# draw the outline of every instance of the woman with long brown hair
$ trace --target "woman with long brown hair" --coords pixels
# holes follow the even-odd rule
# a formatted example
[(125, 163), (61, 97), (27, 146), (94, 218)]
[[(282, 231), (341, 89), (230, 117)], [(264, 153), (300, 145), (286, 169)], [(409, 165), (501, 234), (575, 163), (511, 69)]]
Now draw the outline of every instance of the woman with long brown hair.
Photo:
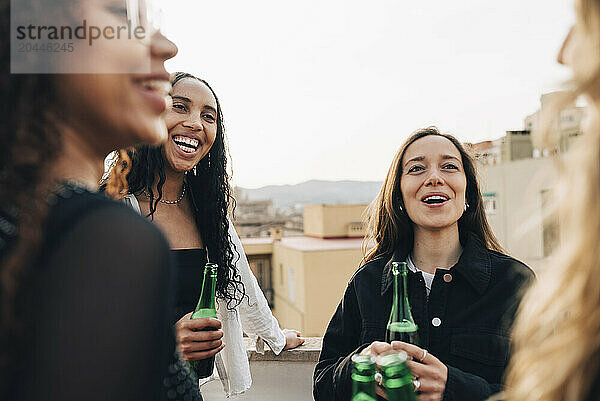
[[(555, 191), (557, 210), (551, 218), (559, 218), (561, 234), (561, 245), (551, 262), (540, 274), (539, 281), (524, 298), (514, 327), (514, 354), (509, 367), (503, 401), (590, 401), (599, 399), (600, 389), (600, 247), (600, 211), (598, 204), (600, 193), (600, 0), (575, 0), (576, 22), (565, 40), (557, 60), (572, 69), (574, 90), (564, 96), (565, 105), (583, 94), (588, 104), (588, 119), (582, 135), (561, 164), (561, 177)], [(557, 139), (548, 128), (541, 132), (546, 148), (556, 148)], [(561, 103), (558, 103), (555, 114), (547, 116), (547, 128), (558, 117)]]
[[(171, 346), (166, 346), (169, 336), (168, 311), (171, 275), (167, 242), (156, 228), (125, 206), (96, 192), (97, 182), (102, 174), (104, 157), (111, 149), (142, 143), (160, 143), (166, 139), (163, 114), (170, 103), (168, 77), (163, 62), (175, 55), (177, 48), (156, 30), (142, 11), (147, 10), (145, 0), (117, 1), (111, 0), (50, 2), (37, 0), (12, 1), (0, 0), (0, 86), (3, 99), (0, 103), (3, 120), (0, 130), (0, 383), (0, 400), (160, 400)], [(96, 26), (126, 26), (133, 21), (147, 36), (141, 39), (98, 40), (91, 45), (76, 46), (50, 58), (58, 64), (48, 65), (41, 59), (46, 50), (30, 53), (27, 58), (34, 66), (51, 68), (56, 74), (11, 74), (11, 23), (21, 19), (34, 23), (49, 16), (52, 24), (70, 27), (85, 21)], [(130, 73), (114, 73), (126, 64), (132, 68)], [(78, 74), (60, 73), (62, 66), (68, 71), (77, 66)]]
[[(534, 275), (528, 267), (503, 252), (488, 225), (473, 160), (460, 142), (450, 135), (441, 133), (433, 126), (412, 134), (396, 154), (378, 197), (371, 206), (368, 235), (364, 245), (375, 245), (367, 250), (363, 266), (354, 274), (324, 336), (322, 352), (314, 374), (314, 396), (316, 400), (350, 400), (351, 381), (350, 376), (352, 354), (359, 353), (375, 356), (392, 350), (404, 350), (413, 359), (408, 362), (420, 400), (482, 400), (501, 390), (502, 377), (508, 359), (509, 329), (519, 301), (520, 288)], [(419, 345), (394, 341), (390, 344), (383, 342), (392, 302), (391, 280), (391, 265), (393, 261), (406, 261), (408, 266), (408, 295), (419, 336)], [(386, 398), (380, 389), (377, 394)]]

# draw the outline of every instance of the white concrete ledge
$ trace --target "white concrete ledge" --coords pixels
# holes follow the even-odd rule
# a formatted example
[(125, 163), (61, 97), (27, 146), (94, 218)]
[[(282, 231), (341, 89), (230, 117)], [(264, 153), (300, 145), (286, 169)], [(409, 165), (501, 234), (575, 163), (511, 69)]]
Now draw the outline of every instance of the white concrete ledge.
[(322, 337), (307, 337), (303, 345), (294, 349), (282, 351), (279, 355), (275, 355), (265, 344), (265, 350), (264, 354), (261, 354), (256, 351), (255, 343), (248, 338), (245, 338), (248, 357), (250, 361), (269, 361), (292, 362), (312, 362), (316, 363), (318, 361), (322, 345)]
[(206, 401), (306, 401), (312, 399), (312, 375), (320, 353), (323, 338), (317, 337), (307, 338), (303, 345), (295, 349), (283, 351), (277, 356), (266, 345), (264, 355), (256, 352), (255, 345), (249, 338), (245, 338), (253, 383), (251, 389), (244, 394), (237, 397), (226, 399), (220, 381), (213, 381), (202, 386), (202, 395)]

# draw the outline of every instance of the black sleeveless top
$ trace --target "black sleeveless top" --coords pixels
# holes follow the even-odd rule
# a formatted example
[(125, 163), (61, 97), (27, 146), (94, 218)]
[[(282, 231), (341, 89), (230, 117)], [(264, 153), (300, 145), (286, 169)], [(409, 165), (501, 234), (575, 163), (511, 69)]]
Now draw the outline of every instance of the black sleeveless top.
[(176, 273), (175, 294), (175, 299), (173, 311), (173, 321), (176, 322), (184, 315), (194, 310), (197, 304), (200, 294), (203, 278), (204, 267), (207, 261), (207, 253), (205, 249), (200, 248), (194, 249), (179, 249), (171, 251), (172, 258), (175, 268)]

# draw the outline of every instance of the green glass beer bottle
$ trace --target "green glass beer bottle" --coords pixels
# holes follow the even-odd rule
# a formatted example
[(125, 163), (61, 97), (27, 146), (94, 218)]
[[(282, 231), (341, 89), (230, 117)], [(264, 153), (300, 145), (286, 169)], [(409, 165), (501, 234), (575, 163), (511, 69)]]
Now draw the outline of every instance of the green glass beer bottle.
[(407, 273), (408, 271), (406, 262), (392, 262), (393, 288), (393, 298), (390, 316), (387, 326), (385, 341), (390, 343), (393, 341), (400, 341), (412, 344), (418, 345), (419, 341), (418, 336), (418, 327), (415, 323), (411, 313), (411, 310), (408, 298), (407, 285)]
[[(193, 319), (206, 318), (208, 317), (213, 318), (217, 318), (215, 302), (217, 274), (217, 264), (211, 263), (207, 263), (205, 266), (202, 286), (199, 300), (195, 309), (190, 318)], [(199, 379), (206, 378), (212, 375), (214, 364), (215, 356), (206, 359), (190, 361), (190, 365)], [(208, 327), (203, 330), (215, 330), (214, 328)]]
[(386, 394), (389, 401), (416, 401), (417, 397), (414, 390), (412, 374), (406, 364), (407, 355), (404, 351), (396, 352), (380, 357), (377, 361), (381, 368), (382, 376), (382, 386)]
[(351, 401), (377, 401), (375, 378), (375, 364), (373, 360), (370, 356), (355, 354), (352, 358), (353, 365), (352, 368), (352, 396)]

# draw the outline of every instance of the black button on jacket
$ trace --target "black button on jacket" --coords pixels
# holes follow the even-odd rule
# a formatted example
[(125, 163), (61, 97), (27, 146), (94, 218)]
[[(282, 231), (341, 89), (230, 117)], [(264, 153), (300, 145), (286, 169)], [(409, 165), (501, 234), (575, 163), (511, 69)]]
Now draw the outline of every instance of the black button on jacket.
[[(428, 299), (422, 273), (408, 272), (408, 290), (413, 316), (419, 328), (420, 345), (448, 366), (448, 375), (444, 397), (444, 401), (480, 401), (501, 390), (503, 375), (509, 359), (509, 333), (524, 287), (535, 275), (526, 265), (513, 258), (488, 249), (473, 235), (467, 235), (459, 262), (449, 270), (437, 269)], [(315, 369), (313, 394), (316, 401), (349, 401), (351, 397), (351, 356), (375, 341), (384, 341), (386, 328), (391, 308), (392, 291), (391, 261), (406, 261), (408, 250), (397, 249), (392, 256), (377, 258), (362, 266), (350, 280), (343, 298), (329, 324), (323, 340), (323, 346), (319, 361)], [(453, 280), (445, 281), (444, 274), (451, 274)]]

